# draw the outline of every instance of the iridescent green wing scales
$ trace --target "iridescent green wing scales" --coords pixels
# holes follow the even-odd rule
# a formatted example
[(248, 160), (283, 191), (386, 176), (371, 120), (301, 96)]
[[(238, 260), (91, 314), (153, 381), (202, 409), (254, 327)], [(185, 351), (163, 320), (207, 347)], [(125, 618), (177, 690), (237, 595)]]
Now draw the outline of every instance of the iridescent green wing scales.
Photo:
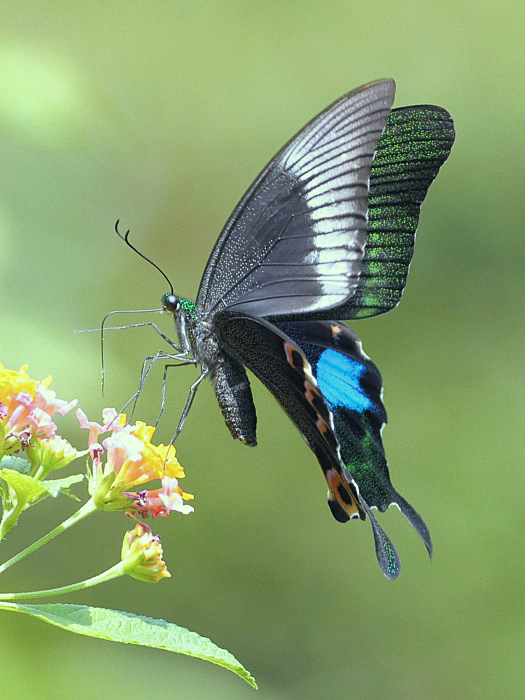
[(417, 106), (393, 110), (377, 147), (370, 175), (367, 240), (360, 279), (356, 292), (350, 300), (335, 314), (337, 318), (362, 318), (386, 312), (398, 304), (405, 285), (412, 256), (421, 205), (430, 185), (448, 156), (454, 140), (454, 131), (452, 119), (446, 110), (435, 106)]

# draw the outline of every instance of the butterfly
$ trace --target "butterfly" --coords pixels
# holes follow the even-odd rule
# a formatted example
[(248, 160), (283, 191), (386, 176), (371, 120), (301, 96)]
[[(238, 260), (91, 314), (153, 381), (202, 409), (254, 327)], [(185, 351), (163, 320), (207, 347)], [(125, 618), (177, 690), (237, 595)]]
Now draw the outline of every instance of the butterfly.
[(372, 507), (382, 512), (395, 503), (432, 553), (431, 537), (423, 520), (392, 486), (380, 433), (386, 421), (380, 372), (364, 352), (355, 332), (339, 321), (375, 316), (396, 307), (403, 292), (413, 251), (420, 206), (433, 179), (448, 156), (454, 140), (453, 120), (444, 108), (426, 105), (391, 109), (396, 88), (393, 80), (378, 80), (347, 93), (311, 121), (279, 151), (252, 184), (231, 215), (208, 258), (195, 302), (169, 293), (162, 296), (163, 309), (173, 314), (180, 344), (172, 357), (201, 365), (201, 373), (189, 393), (177, 431), (181, 429), (201, 380), (211, 379), (224, 419), (233, 437), (250, 446), (256, 445), (256, 414), (246, 367), (269, 389), (301, 433), (320, 464), (328, 489), (328, 503), (335, 520), (370, 519), (378, 563), (388, 579), (396, 578), (401, 568), (397, 552), (372, 512)]

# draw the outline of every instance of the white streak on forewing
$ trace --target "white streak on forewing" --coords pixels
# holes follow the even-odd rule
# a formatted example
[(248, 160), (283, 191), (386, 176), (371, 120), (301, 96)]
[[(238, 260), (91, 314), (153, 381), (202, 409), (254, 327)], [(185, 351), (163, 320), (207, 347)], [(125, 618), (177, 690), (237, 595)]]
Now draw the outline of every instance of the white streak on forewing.
[[(325, 205), (310, 208), (308, 213), (311, 221), (316, 222), (325, 219), (339, 219), (339, 223), (341, 224), (341, 218), (345, 218), (345, 223), (351, 223), (350, 219), (354, 218), (353, 215), (355, 212), (355, 200), (349, 201), (337, 201), (329, 202)], [(356, 221), (359, 219), (363, 222), (363, 217), (355, 217)]]
[(369, 134), (365, 138), (361, 137), (355, 140), (352, 136), (344, 138), (335, 138), (314, 152), (304, 154), (290, 169), (297, 177), (306, 177), (311, 169), (324, 162), (328, 162), (335, 157), (343, 157), (347, 160), (351, 160), (362, 151), (363, 143), (369, 142), (371, 138)]
[[(340, 250), (342, 249), (349, 250), (350, 246), (355, 249), (361, 249), (360, 243), (350, 240), (346, 229), (340, 227), (339, 230), (331, 232), (329, 236), (323, 235), (316, 235), (311, 248), (324, 251), (331, 249)], [(326, 241), (325, 238), (329, 238), (329, 246)]]
[(314, 207), (318, 205), (339, 200), (349, 201), (357, 197), (362, 197), (364, 193), (364, 188), (357, 189), (349, 184), (345, 178), (341, 177), (333, 179), (314, 183), (314, 185), (310, 184), (305, 189), (305, 197), (310, 207)]
[(336, 167), (334, 167), (329, 170), (321, 170), (315, 173), (304, 188), (307, 197), (309, 190), (325, 184), (336, 182), (354, 188), (360, 185), (366, 185), (367, 179), (363, 177), (363, 173), (362, 169), (364, 166), (359, 165), (359, 168), (351, 169), (347, 163), (343, 162)]
[(323, 157), (317, 157), (309, 162), (307, 167), (303, 167), (299, 170), (293, 172), (297, 179), (306, 185), (309, 181), (311, 177), (317, 173), (328, 171), (342, 164), (346, 164), (348, 170), (355, 170), (365, 164), (369, 163), (371, 155), (373, 152), (373, 146), (366, 143), (363, 147), (360, 143), (358, 148), (351, 148), (347, 142), (342, 142), (338, 148), (326, 153)]
[[(371, 129), (369, 124), (363, 134), (355, 134), (350, 131), (343, 137), (332, 138), (331, 140), (314, 152), (305, 153), (300, 159), (299, 158), (289, 170), (301, 179), (308, 177), (309, 172), (324, 163), (328, 163), (336, 158), (350, 162), (354, 161), (364, 150), (368, 151), (373, 149), (377, 139), (382, 130), (383, 121), (377, 120), (376, 128)], [(370, 143), (370, 149), (366, 148)]]
[(327, 282), (333, 283), (336, 279), (342, 282), (346, 285), (351, 275), (348, 270), (348, 265), (342, 262), (324, 261), (324, 264), (328, 264), (330, 265), (328, 273), (321, 265), (316, 266)]
[[(347, 233), (351, 231), (358, 232), (362, 231), (363, 245), (366, 233), (364, 230), (365, 225), (362, 218), (347, 217), (345, 220), (337, 219), (323, 219), (316, 221), (313, 225), (315, 232), (321, 234), (330, 234), (334, 232), (334, 229), (338, 231), (344, 229)], [(321, 240), (316, 237), (315, 241)], [(324, 244), (326, 247), (326, 240)]]
[[(333, 264), (333, 269), (330, 267), (330, 273), (335, 272), (335, 268), (337, 264), (344, 265), (346, 266), (340, 268), (343, 272), (347, 271), (346, 261), (354, 259), (355, 260), (360, 259), (362, 251), (360, 247), (351, 248), (348, 246), (340, 247), (312, 250), (304, 260), (309, 264)], [(341, 260), (344, 256), (344, 262)]]
[(336, 306), (342, 304), (346, 300), (347, 296), (346, 294), (328, 294), (324, 293), (323, 298), (312, 299), (309, 307), (312, 311), (317, 310), (322, 310), (329, 306)]

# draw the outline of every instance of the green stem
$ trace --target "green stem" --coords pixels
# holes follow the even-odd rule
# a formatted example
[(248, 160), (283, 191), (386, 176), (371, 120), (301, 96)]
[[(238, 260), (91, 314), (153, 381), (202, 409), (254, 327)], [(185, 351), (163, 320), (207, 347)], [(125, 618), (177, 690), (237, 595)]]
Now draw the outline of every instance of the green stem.
[(39, 597), (49, 597), (78, 591), (110, 580), (127, 573), (128, 562), (121, 561), (101, 574), (77, 583), (50, 589), (30, 592), (10, 593), (0, 593), (0, 601), (17, 600), (21, 600)]
[(90, 499), (74, 514), (48, 533), (36, 541), (31, 545), (10, 559), (0, 566), (0, 573), (19, 561), (26, 556), (39, 548), (58, 535), (84, 518), (96, 511), (99, 508), (94, 504), (93, 499)]

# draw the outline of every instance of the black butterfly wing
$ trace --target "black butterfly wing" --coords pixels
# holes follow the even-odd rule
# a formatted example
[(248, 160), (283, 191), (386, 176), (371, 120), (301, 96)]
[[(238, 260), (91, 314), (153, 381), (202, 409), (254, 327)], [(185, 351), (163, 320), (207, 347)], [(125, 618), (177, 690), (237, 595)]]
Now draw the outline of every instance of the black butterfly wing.
[(332, 321), (299, 322), (279, 323), (278, 327), (299, 346), (309, 363), (319, 389), (332, 413), (334, 430), (338, 443), (345, 476), (357, 482), (361, 499), (370, 507), (374, 507), (383, 512), (393, 503), (397, 506), (423, 540), (430, 554), (432, 550), (430, 534), (422, 519), (407, 501), (400, 496), (391, 484), (388, 466), (381, 438), (381, 431), (388, 418), (382, 401), (382, 380), (378, 369), (363, 351), (360, 340), (354, 332), (345, 325)]
[(269, 322), (229, 311), (217, 313), (214, 322), (214, 328), (222, 348), (249, 368), (273, 394), (298, 428), (318, 460), (326, 480), (328, 488), (328, 501), (334, 517), (342, 523), (355, 516), (364, 519), (367, 514), (372, 524), (377, 558), (381, 568), (388, 578), (394, 578), (399, 574), (400, 564), (397, 554), (391, 542), (377, 522), (367, 502), (360, 493), (359, 487), (349, 471), (342, 468), (338, 439), (335, 432), (332, 414), (320, 390), (309, 362), (297, 344), (288, 336)]
[(358, 283), (352, 295), (341, 305), (326, 311), (311, 313), (306, 316), (298, 314), (289, 319), (347, 319), (368, 317), (386, 312), (398, 304), (405, 286), (414, 247), (414, 243), (421, 205), (432, 182), (450, 153), (455, 137), (453, 121), (447, 110), (436, 106), (423, 105), (392, 109), (385, 129), (378, 142), (370, 174), (367, 235)]
[(355, 290), (360, 276), (367, 227), (368, 183), (372, 161), (378, 140), (386, 124), (395, 92), (395, 83), (389, 79), (368, 84), (342, 97), (313, 120), (278, 153), (253, 184), (234, 211), (216, 243), (204, 272), (196, 303), (197, 309), (210, 316), (226, 308), (256, 316), (287, 315), (327, 309), (344, 303)]

